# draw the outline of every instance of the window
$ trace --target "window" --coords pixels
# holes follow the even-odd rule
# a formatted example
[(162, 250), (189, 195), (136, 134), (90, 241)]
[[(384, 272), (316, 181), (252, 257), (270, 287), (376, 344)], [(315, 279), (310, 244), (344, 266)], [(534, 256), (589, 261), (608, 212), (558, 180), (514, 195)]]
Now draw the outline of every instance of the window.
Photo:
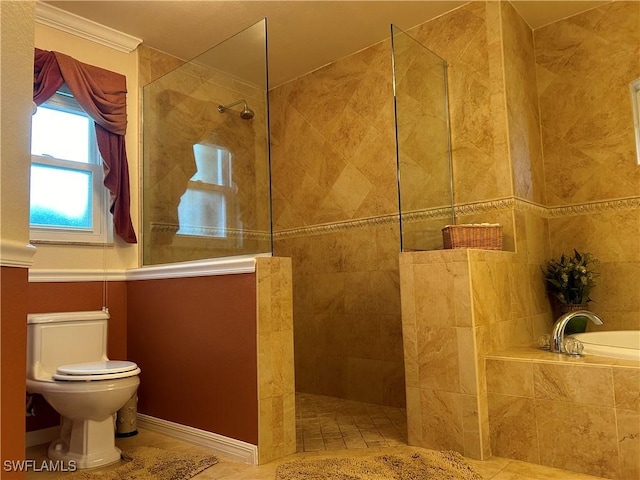
[(226, 148), (207, 143), (199, 143), (192, 146), (197, 170), (189, 181), (185, 192), (181, 198), (178, 208), (179, 226), (178, 235), (197, 236), (224, 238), (230, 234), (229, 229), (236, 228), (235, 201), (236, 192), (232, 182), (231, 154)]
[(634, 122), (636, 143), (636, 147), (637, 161), (640, 166), (640, 78), (639, 78), (630, 83), (632, 99), (632, 105), (634, 117)]
[(102, 164), (96, 142), (93, 121), (83, 110), (64, 86), (38, 109), (32, 118), (30, 202), (30, 236), (33, 241), (100, 243), (111, 241), (112, 237), (108, 211), (108, 192), (102, 183), (103, 179)]

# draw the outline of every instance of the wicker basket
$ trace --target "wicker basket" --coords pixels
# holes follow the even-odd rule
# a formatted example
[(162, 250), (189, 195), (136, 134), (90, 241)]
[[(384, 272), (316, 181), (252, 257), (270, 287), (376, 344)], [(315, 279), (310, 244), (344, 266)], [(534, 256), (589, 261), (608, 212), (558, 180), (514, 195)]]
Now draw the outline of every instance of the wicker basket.
[(468, 248), (472, 248), (498, 250), (502, 250), (502, 226), (495, 224), (464, 224), (462, 225), (448, 225), (442, 229), (444, 246), (445, 249)]

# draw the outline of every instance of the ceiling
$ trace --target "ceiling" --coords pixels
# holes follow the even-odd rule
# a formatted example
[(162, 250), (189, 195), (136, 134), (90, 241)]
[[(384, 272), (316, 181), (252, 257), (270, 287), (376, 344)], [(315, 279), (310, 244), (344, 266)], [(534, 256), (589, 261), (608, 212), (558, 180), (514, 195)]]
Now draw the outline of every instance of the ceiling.
[[(50, 1), (46, 3), (125, 33), (141, 38), (146, 45), (184, 59), (191, 59), (226, 39), (266, 17), (268, 25), (269, 74), (271, 87), (279, 85), (389, 37), (391, 23), (405, 31), (468, 2), (451, 0), (331, 1), (298, 0), (294, 1), (264, 0), (172, 0), (129, 0), (121, 0)], [(514, 0), (513, 4), (532, 29), (609, 2), (599, 1)]]

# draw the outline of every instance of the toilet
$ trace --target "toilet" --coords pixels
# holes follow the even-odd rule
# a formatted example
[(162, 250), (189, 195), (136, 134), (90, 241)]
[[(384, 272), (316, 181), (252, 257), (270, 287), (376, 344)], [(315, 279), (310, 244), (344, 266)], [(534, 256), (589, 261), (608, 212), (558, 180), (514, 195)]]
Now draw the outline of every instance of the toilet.
[(106, 354), (109, 313), (105, 310), (99, 311), (29, 314), (27, 318), (27, 392), (41, 394), (46, 400), (61, 416), (61, 436), (48, 447), (48, 458), (66, 462), (73, 461), (78, 469), (93, 468), (110, 464), (120, 460), (121, 452), (115, 445), (114, 421), (116, 412), (137, 392), (140, 369), (134, 362), (109, 360)]

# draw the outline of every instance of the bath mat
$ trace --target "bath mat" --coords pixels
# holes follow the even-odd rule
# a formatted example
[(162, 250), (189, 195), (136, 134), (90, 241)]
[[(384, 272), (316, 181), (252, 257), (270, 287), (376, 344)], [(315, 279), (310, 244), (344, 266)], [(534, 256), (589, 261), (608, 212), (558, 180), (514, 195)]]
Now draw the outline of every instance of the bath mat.
[(459, 453), (450, 451), (426, 451), (418, 453), (383, 455), (371, 455), (340, 458), (318, 459), (303, 459), (280, 465), (276, 472), (276, 480), (425, 480), (481, 480), (482, 478), (464, 459)]
[(187, 480), (215, 464), (219, 461), (214, 455), (204, 455), (174, 452), (153, 447), (146, 447), (142, 446), (128, 449), (122, 454), (123, 461), (119, 463), (100, 470), (88, 471), (81, 471), (65, 476), (64, 480)]

